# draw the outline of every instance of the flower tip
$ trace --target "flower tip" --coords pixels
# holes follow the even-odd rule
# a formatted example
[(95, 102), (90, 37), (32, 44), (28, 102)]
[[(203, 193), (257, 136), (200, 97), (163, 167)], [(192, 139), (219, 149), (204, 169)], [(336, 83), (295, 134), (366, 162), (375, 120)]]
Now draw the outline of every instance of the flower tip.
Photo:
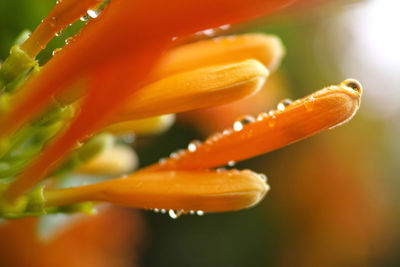
[[(259, 45), (259, 50), (257, 58), (259, 60), (267, 67), (269, 71), (273, 72), (278, 68), (282, 59), (286, 55), (286, 51), (281, 39), (275, 35), (265, 34), (249, 34), (249, 38), (252, 38), (254, 43)], [(256, 49), (253, 50), (257, 51)]]
[[(249, 189), (245, 191), (244, 190), (241, 194), (247, 195), (247, 200), (242, 202), (243, 206), (238, 209), (248, 208), (256, 205), (263, 199), (270, 189), (270, 186), (268, 185), (266, 176), (263, 174), (258, 174), (248, 170), (246, 170), (241, 172), (247, 176), (249, 184)], [(244, 197), (243, 200), (245, 199)]]

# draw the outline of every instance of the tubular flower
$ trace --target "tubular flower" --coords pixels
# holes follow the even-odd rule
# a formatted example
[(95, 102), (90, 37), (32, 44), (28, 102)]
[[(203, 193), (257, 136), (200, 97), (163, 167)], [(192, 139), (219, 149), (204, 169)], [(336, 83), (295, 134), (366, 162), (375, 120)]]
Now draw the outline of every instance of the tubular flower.
[[(284, 53), (283, 46), (277, 37), (263, 34), (247, 34), (239, 36), (228, 36), (181, 45), (174, 41), (205, 29), (238, 22), (267, 13), (287, 4), (288, 0), (270, 1), (266, 0), (234, 1), (218, 0), (186, 1), (138, 1), (120, 0), (106, 1), (90, 0), (84, 1), (64, 0), (59, 2), (47, 17), (21, 46), (16, 45), (0, 71), (0, 86), (5, 87), (1, 96), (0, 123), (0, 177), (5, 180), (0, 189), (0, 215), (12, 218), (27, 215), (39, 215), (54, 212), (89, 211), (85, 202), (109, 202), (119, 205), (163, 211), (169, 210), (172, 218), (187, 213), (219, 212), (243, 209), (257, 204), (269, 189), (264, 175), (248, 171), (212, 169), (268, 152), (343, 123), (354, 115), (360, 104), (361, 86), (357, 81), (349, 79), (337, 85), (325, 88), (297, 101), (282, 101), (276, 110), (254, 117), (246, 116), (234, 123), (232, 129), (227, 129), (210, 137), (203, 142), (193, 140), (185, 150), (172, 153), (168, 159), (127, 175), (136, 167), (137, 156), (127, 144), (122, 144), (118, 136), (129, 133), (140, 135), (159, 133), (167, 129), (174, 121), (174, 113), (224, 104), (244, 98), (260, 90), (271, 72), (277, 68)], [(68, 44), (39, 70), (35, 57), (55, 34), (87, 12), (96, 14)], [(83, 186), (60, 188), (60, 177), (73, 172), (110, 175), (120, 175), (121, 177)], [(46, 178), (45, 185), (36, 185)]]

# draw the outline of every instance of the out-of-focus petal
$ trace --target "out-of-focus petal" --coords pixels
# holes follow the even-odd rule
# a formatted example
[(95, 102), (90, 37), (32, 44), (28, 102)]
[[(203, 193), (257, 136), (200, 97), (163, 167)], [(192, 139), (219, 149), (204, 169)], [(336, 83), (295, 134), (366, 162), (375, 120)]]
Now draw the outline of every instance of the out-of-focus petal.
[(76, 172), (87, 174), (100, 175), (122, 175), (133, 171), (138, 165), (138, 158), (136, 154), (130, 147), (123, 145), (115, 145), (108, 148), (96, 157), (91, 160), (80, 167)]
[(243, 171), (232, 170), (230, 171), (203, 171), (193, 172), (185, 171), (150, 172), (137, 174), (133, 174), (125, 178), (115, 179), (100, 183), (80, 187), (50, 190), (45, 190), (44, 194), (47, 201), (46, 204), (50, 206), (55, 206), (68, 204), (85, 201), (104, 201), (120, 205), (140, 208), (155, 209), (163, 209), (182, 210), (185, 212), (192, 210), (200, 210), (206, 212), (233, 211), (253, 206), (261, 200), (269, 189), (263, 176), (247, 170)]
[(145, 135), (159, 134), (169, 129), (175, 121), (175, 116), (176, 115), (172, 114), (165, 115), (159, 116), (143, 119), (130, 121), (126, 121), (113, 124), (103, 129), (103, 131), (108, 132), (119, 135), (123, 134), (132, 133), (138, 136)]

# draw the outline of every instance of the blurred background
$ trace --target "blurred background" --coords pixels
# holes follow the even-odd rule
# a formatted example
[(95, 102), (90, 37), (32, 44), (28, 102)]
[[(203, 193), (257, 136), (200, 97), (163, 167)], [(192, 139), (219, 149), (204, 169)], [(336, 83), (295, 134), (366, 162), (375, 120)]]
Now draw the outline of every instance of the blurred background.
[[(347, 78), (355, 78), (365, 86), (361, 109), (350, 123), (265, 155), (239, 163), (235, 167), (241, 169), (249, 168), (267, 175), (271, 190), (263, 201), (256, 207), (240, 212), (199, 216), (183, 216), (175, 221), (166, 215), (128, 209), (103, 207), (104, 211), (97, 217), (74, 215), (70, 224), (50, 238), (39, 242), (36, 233), (39, 226), (36, 219), (30, 218), (4, 224), (0, 228), (0, 266), (10, 267), (19, 266), (150, 266), (275, 266), (400, 266), (400, 163), (400, 142), (396, 142), (400, 135), (400, 37), (398, 33), (400, 3), (392, 0), (347, 1), (331, 0), (308, 6), (295, 6), (247, 24), (233, 27), (222, 34), (234, 34), (248, 32), (264, 32), (278, 35), (285, 45), (287, 54), (279, 70), (270, 77), (263, 91), (255, 97), (221, 107), (180, 114), (175, 125), (163, 135), (137, 139), (135, 147), (143, 167), (179, 148), (184, 148), (192, 139), (203, 139), (210, 134), (230, 126), (237, 117), (244, 114), (254, 115), (274, 108), (282, 98), (296, 99), (330, 84), (336, 84)], [(45, 0), (1, 0), (0, 5), (0, 59), (4, 60), (13, 42), (24, 29), (33, 29), (53, 6), (55, 1)], [(74, 34), (81, 25), (75, 25), (57, 37), (39, 57), (44, 63), (55, 48), (62, 46), (65, 36)]]

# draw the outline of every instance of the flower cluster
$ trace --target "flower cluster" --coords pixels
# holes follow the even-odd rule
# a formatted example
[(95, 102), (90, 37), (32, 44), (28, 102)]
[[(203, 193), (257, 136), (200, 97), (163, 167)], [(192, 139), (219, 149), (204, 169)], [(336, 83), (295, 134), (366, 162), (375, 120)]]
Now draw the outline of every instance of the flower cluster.
[[(127, 175), (133, 168), (134, 156), (130, 148), (115, 142), (119, 135), (128, 133), (145, 134), (160, 132), (172, 125), (174, 113), (224, 104), (252, 95), (261, 89), (269, 74), (277, 68), (285, 52), (278, 37), (262, 34), (247, 34), (236, 36), (228, 36), (188, 43), (191, 35), (200, 31), (228, 25), (265, 14), (287, 4), (287, 0), (272, 1), (264, 0), (236, 1), (218, 0), (184, 1), (74, 0), (61, 0), (28, 38), (12, 48), (0, 71), (1, 104), (0, 109), (0, 177), (5, 179), (0, 191), (0, 216), (9, 218), (58, 212), (88, 211), (86, 202), (107, 202), (131, 207), (170, 211), (172, 218), (187, 213), (215, 212), (237, 210), (253, 206), (261, 200), (269, 189), (265, 176), (251, 171), (212, 169), (271, 151), (347, 121), (354, 115), (360, 105), (361, 85), (352, 78), (334, 86), (330, 86), (299, 100), (280, 102), (276, 110), (260, 114), (255, 118), (248, 116), (234, 123), (233, 127), (211, 136), (203, 142), (193, 140), (185, 150), (177, 152), (155, 164)], [(68, 40), (67, 45), (43, 66), (39, 67), (35, 57), (56, 34), (84, 15), (91, 17), (79, 34)], [(122, 177), (79, 187), (56, 188), (59, 177), (71, 172), (102, 173)]]

